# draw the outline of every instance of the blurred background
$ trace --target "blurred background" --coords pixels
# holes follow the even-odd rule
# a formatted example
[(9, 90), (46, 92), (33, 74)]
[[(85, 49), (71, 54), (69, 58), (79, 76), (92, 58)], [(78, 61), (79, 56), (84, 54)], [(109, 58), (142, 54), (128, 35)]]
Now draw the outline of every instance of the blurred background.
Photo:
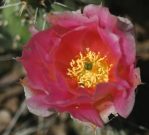
[[(148, 128), (149, 130), (149, 0), (122, 0), (124, 1), (116, 0), (0, 0), (0, 135), (96, 135), (128, 135), (126, 134), (135, 135), (149, 135)], [(29, 31), (29, 26), (34, 25), (40, 30), (44, 30), (47, 26), (44, 18), (49, 12), (53, 11), (76, 10), (83, 7), (88, 4), (95, 4), (99, 5), (101, 3), (109, 8), (111, 13), (119, 16), (123, 16), (128, 18), (134, 23), (135, 29), (136, 39), (137, 57), (136, 66), (140, 67), (141, 73), (141, 78), (143, 83), (136, 89), (136, 100), (134, 108), (130, 116), (126, 119), (120, 118), (122, 117), (115, 118), (107, 124), (104, 128), (100, 129), (96, 129), (92, 127), (86, 126), (76, 120), (72, 120), (68, 114), (62, 114), (56, 113), (49, 117), (45, 118), (38, 117), (29, 113), (24, 102), (24, 94), (23, 89), (19, 82), (21, 78), (23, 78), (25, 74), (23, 69), (21, 65), (13, 59), (16, 57), (21, 56), (21, 52), (23, 45), (27, 42), (31, 35)]]

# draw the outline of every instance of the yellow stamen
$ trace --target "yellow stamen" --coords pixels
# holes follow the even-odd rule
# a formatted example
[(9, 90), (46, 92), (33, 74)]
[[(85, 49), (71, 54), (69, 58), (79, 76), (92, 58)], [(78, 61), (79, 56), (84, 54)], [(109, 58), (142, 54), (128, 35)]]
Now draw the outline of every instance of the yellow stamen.
[(102, 57), (100, 53), (99, 52), (97, 53), (94, 52), (89, 50), (89, 48), (87, 48), (85, 53), (82, 54), (80, 51), (79, 55), (75, 58), (77, 59), (72, 59), (70, 63), (70, 67), (66, 70), (68, 70), (67, 75), (74, 79), (76, 79), (79, 86), (85, 88), (90, 88), (95, 87), (98, 83), (107, 82), (109, 81), (109, 71), (111, 68), (112, 64), (109, 64), (108, 65), (106, 56)]

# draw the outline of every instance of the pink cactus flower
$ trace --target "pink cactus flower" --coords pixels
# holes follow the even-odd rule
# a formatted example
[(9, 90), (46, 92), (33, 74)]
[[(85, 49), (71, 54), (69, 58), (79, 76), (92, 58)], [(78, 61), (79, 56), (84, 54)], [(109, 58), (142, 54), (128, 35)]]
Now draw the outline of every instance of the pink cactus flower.
[(30, 111), (35, 114), (43, 116), (50, 116), (54, 111), (61, 112), (68, 112), (75, 118), (81, 121), (94, 124), (99, 127), (100, 127), (109, 121), (109, 114), (117, 115), (118, 114), (123, 117), (127, 117), (132, 110), (135, 98), (135, 89), (140, 82), (140, 77), (139, 70), (135, 66), (135, 41), (133, 31), (133, 25), (128, 19), (112, 15), (107, 8), (101, 6), (89, 5), (84, 8), (83, 12), (79, 11), (69, 12), (71, 11), (62, 12), (58, 12), (48, 15), (47, 20), (53, 26), (43, 31), (37, 31), (23, 49), (22, 56), (20, 60), (24, 67), (27, 73), (26, 77), (22, 82), (24, 89), (26, 98), (26, 102)]

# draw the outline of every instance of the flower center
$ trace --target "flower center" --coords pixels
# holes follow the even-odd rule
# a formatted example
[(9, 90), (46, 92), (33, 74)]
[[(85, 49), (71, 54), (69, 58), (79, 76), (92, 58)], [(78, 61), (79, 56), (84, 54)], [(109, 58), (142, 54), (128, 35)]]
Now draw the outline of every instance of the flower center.
[(99, 52), (97, 53), (94, 52), (89, 50), (87, 47), (85, 53), (82, 54), (81, 52), (77, 55), (76, 59), (72, 59), (70, 63), (70, 67), (67, 70), (67, 75), (74, 79), (76, 79), (80, 87), (87, 88), (91, 88), (95, 87), (98, 83), (107, 82), (109, 81), (109, 71), (111, 68), (112, 64), (109, 64), (108, 65), (106, 56), (102, 57), (100, 53)]

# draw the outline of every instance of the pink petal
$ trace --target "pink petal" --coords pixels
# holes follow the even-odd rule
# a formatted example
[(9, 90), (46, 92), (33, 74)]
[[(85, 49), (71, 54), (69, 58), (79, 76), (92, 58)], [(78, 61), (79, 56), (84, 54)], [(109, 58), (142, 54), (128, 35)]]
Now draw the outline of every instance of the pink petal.
[(101, 119), (97, 110), (96, 110), (92, 107), (90, 107), (89, 105), (86, 107), (81, 107), (77, 108), (77, 107), (74, 109), (69, 110), (68, 112), (70, 112), (70, 113), (73, 117), (77, 119), (85, 122), (92, 123), (100, 127), (104, 126), (103, 125), (103, 123)]
[(134, 27), (130, 20), (129, 20), (126, 18), (121, 17), (117, 17), (117, 25), (119, 29), (125, 32), (133, 32)]
[(123, 117), (126, 118), (131, 112), (133, 108), (135, 100), (135, 91), (133, 87), (132, 90), (131, 88), (127, 94), (127, 97), (123, 92), (116, 97), (118, 98), (115, 98), (114, 103), (114, 105), (118, 113), (119, 114)]
[(107, 102), (103, 103), (100, 107), (101, 111), (99, 112), (100, 116), (104, 123), (108, 123), (110, 121), (109, 117), (111, 114), (115, 116), (115, 117), (119, 115), (118, 114), (112, 102)]
[(89, 23), (95, 21), (94, 19), (92, 20), (91, 20), (84, 16), (82, 16), (82, 14), (78, 12), (72, 12), (66, 11), (68, 12), (58, 13), (56, 12), (52, 14), (49, 14), (47, 18), (48, 22), (52, 23), (54, 26), (56, 25), (67, 28), (74, 28), (78, 26), (85, 25), (83, 24)]
[[(45, 104), (40, 101), (40, 102), (30, 100), (29, 98), (26, 102), (27, 104), (27, 106), (30, 112), (34, 114), (39, 116), (46, 117), (51, 115), (55, 112), (50, 110), (49, 112), (49, 107), (45, 106)], [(41, 98), (40, 96), (39, 98)]]
[(131, 93), (131, 94), (127, 93), (127, 89), (126, 89), (125, 85), (122, 84), (118, 82), (117, 83), (111, 82), (112, 83), (107, 83), (99, 84), (96, 89), (95, 95), (91, 98), (94, 100), (95, 104), (95, 106), (99, 112), (100, 115), (102, 120), (106, 123), (110, 120), (109, 119), (108, 117), (112, 112), (116, 117), (118, 113), (119, 114), (122, 116), (128, 115), (130, 112), (133, 106), (135, 96), (134, 98), (133, 92), (134, 90), (129, 92)]
[(101, 83), (97, 85), (96, 90), (93, 97), (91, 97), (95, 100), (99, 100), (105, 98), (109, 95), (112, 97), (115, 96), (114, 94), (120, 91), (125, 90), (123, 89), (125, 88), (118, 83), (111, 82), (107, 83)]
[[(51, 82), (51, 81), (55, 79), (55, 73), (54, 75), (55, 70), (52, 63), (53, 59), (52, 60), (54, 50), (58, 44), (59, 40), (60, 39), (56, 37), (52, 31), (48, 30), (41, 32), (33, 36), (32, 38), (25, 47), (23, 51), (22, 56), (20, 59), (21, 62), (24, 66), (27, 73), (28, 78), (30, 83), (32, 83), (31, 85), (38, 89), (49, 90), (49, 82)], [(50, 81), (48, 80), (52, 80)]]
[(132, 23), (126, 18), (120, 17), (119, 16), (117, 20), (117, 24), (115, 28), (116, 29), (118, 30), (115, 31), (117, 35), (119, 35), (120, 40), (120, 44), (121, 50), (123, 53), (123, 57), (125, 57), (125, 59), (124, 59), (126, 63), (127, 64), (129, 65), (134, 64), (135, 60), (136, 53), (135, 49), (136, 50), (134, 34), (134, 27)]
[(90, 4), (91, 5), (86, 6), (84, 9), (83, 14), (88, 17), (90, 18), (94, 16), (97, 16), (98, 17), (100, 26), (105, 28), (112, 29), (113, 29), (114, 25), (115, 27), (116, 21), (116, 17), (110, 14), (109, 10), (107, 9), (109, 8), (102, 7), (102, 5), (99, 6)]
[(130, 64), (128, 65), (134, 64), (135, 60), (136, 53), (135, 42), (134, 35), (133, 35), (130, 33), (125, 33), (127, 34), (122, 34), (121, 36), (120, 43), (124, 57), (125, 57), (126, 64)]
[(47, 107), (46, 107), (44, 103), (42, 103), (42, 95), (40, 98), (40, 102), (35, 102), (37, 101), (31, 102), (31, 100), (30, 99), (34, 96), (31, 89), (28, 87), (24, 85), (23, 84), (24, 88), (24, 91), (25, 93), (27, 106), (30, 112), (32, 112), (34, 114), (45, 117), (48, 116), (52, 115), (54, 113), (50, 111), (49, 111)]
[[(80, 120), (87, 122), (94, 123), (95, 125), (102, 126), (102, 121), (101, 121), (97, 111), (92, 107), (90, 107), (89, 100), (90, 102), (89, 98), (83, 97), (77, 98), (79, 99), (72, 97), (66, 97), (66, 95), (62, 95), (62, 93), (58, 93), (54, 95), (52, 93), (49, 95), (35, 95), (29, 98), (28, 97), (27, 104), (30, 111), (37, 115), (44, 116), (48, 116), (53, 113), (52, 112), (56, 110), (60, 112), (67, 112), (71, 113), (74, 117)], [(77, 107), (78, 105), (79, 107), (79, 108)], [(52, 111), (49, 111), (50, 110)]]
[(98, 31), (101, 38), (106, 46), (103, 46), (103, 51), (102, 49), (101, 52), (104, 51), (102, 52), (106, 55), (110, 55), (109, 58), (109, 62), (110, 60), (112, 64), (115, 65), (117, 64), (121, 56), (121, 52), (119, 44), (119, 37), (115, 34), (108, 30), (104, 30), (104, 29), (98, 27)]

